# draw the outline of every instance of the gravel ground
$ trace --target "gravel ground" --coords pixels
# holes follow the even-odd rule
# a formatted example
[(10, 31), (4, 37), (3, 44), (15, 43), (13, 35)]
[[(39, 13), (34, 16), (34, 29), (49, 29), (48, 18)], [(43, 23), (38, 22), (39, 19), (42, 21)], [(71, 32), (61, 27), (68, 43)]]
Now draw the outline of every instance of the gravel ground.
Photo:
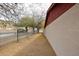
[(39, 33), (40, 34), (35, 34), (31, 36), (24, 38), (18, 42), (12, 42), (2, 46), (0, 46), (0, 55), (5, 56), (55, 56), (56, 55), (54, 51), (51, 47), (49, 43), (46, 38), (45, 38), (43, 34)]

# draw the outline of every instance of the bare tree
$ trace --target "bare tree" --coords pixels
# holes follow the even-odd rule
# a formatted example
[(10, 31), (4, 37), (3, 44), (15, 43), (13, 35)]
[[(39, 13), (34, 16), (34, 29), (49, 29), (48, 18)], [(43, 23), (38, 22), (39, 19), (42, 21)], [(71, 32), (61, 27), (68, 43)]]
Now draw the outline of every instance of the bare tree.
[[(34, 21), (35, 23), (36, 21), (36, 27), (38, 32), (39, 32), (40, 26), (39, 26), (41, 21), (42, 21), (44, 17), (45, 19), (45, 9), (43, 8), (41, 3), (37, 3), (35, 4), (33, 3), (29, 5), (29, 7), (32, 13), (32, 17)], [(33, 26), (33, 30), (34, 32), (34, 28)]]
[[(18, 22), (19, 19), (21, 19), (21, 16), (24, 14), (22, 13), (27, 13), (28, 14), (30, 12), (24, 12), (24, 10), (25, 7), (23, 3), (0, 3), (0, 17), (4, 17), (6, 19), (11, 20), (15, 22)], [(39, 25), (43, 17), (44, 19), (45, 15), (45, 10), (42, 6), (42, 3), (33, 3), (29, 5), (29, 7), (32, 17), (33, 21), (33, 25), (32, 29), (33, 27), (33, 32), (35, 32), (34, 28), (35, 30), (35, 26), (36, 27), (39, 33), (39, 27), (40, 29)], [(27, 9), (28, 8), (25, 9), (26, 11)], [(35, 24), (36, 22), (36, 26)]]
[[(0, 3), (0, 17), (4, 17), (6, 19), (11, 20), (15, 22), (19, 22), (18, 21), (21, 17), (21, 16), (23, 9), (23, 4), (21, 3)], [(17, 43), (18, 41), (18, 29), (17, 31)]]
[(20, 19), (21, 14), (23, 10), (23, 4), (21, 3), (0, 3), (0, 14), (1, 18), (2, 16), (7, 19), (12, 20), (16, 20)]

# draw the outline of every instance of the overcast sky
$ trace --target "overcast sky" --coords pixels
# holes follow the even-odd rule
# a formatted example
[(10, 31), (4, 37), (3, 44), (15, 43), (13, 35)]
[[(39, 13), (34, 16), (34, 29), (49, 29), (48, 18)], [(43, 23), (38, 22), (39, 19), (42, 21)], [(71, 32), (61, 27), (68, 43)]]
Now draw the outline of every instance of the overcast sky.
[[(40, 12), (42, 11), (38, 8), (41, 7), (46, 10), (45, 11), (46, 13), (48, 9), (51, 4), (52, 3), (23, 3), (24, 5), (25, 10), (24, 14), (28, 13), (27, 14), (27, 15), (30, 14), (31, 14), (31, 10), (29, 9), (29, 5), (33, 4), (35, 7), (36, 8), (37, 8), (39, 14)], [(4, 19), (2, 16), (1, 19)], [(42, 5), (39, 5), (40, 4)], [(23, 16), (23, 15), (22, 14), (22, 16)]]
[[(47, 10), (51, 4), (51, 3), (41, 3), (44, 8)], [(27, 6), (33, 3), (24, 3), (26, 7)], [(36, 4), (39, 4), (39, 3), (36, 3)], [(35, 4), (34, 2), (33, 4)]]
[[(29, 5), (33, 5), (34, 10), (38, 13), (40, 14), (44, 9), (45, 14), (46, 13), (48, 9), (51, 4), (52, 3), (24, 3), (25, 7), (25, 12), (23, 13), (27, 13), (26, 12), (31, 15), (31, 11), (29, 7)], [(41, 11), (41, 9), (42, 9), (42, 10)]]

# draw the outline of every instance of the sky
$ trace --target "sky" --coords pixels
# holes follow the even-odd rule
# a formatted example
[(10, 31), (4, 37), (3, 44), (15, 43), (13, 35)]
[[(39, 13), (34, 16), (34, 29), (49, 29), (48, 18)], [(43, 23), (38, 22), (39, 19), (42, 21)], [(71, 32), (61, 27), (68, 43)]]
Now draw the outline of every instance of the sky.
[[(52, 3), (24, 3), (25, 7), (25, 11), (27, 12), (24, 13), (28, 12), (28, 14), (32, 14), (30, 9), (29, 6), (29, 5), (33, 4), (31, 5), (34, 5), (34, 9), (38, 14), (42, 14), (41, 13), (44, 9), (45, 14)], [(41, 9), (42, 7), (42, 11)], [(40, 4), (41, 4), (41, 5), (40, 6)], [(40, 9), (40, 7), (41, 7), (41, 8)]]
[[(31, 10), (29, 9), (29, 7), (28, 7), (30, 4), (33, 4), (35, 6), (35, 8), (37, 8), (37, 10), (40, 15), (41, 10), (38, 8), (41, 7), (46, 10), (44, 11), (46, 13), (50, 5), (51, 5), (51, 3), (23, 3), (24, 5), (25, 12), (24, 13), (25, 15), (22, 15), (22, 16), (25, 16), (27, 14), (28, 15), (30, 14), (31, 15)], [(4, 17), (0, 17), (0, 19), (4, 19)], [(35, 4), (37, 4), (36, 6)], [(41, 4), (40, 6), (39, 4)], [(37, 6), (38, 5), (38, 6)]]
[[(52, 3), (41, 3), (43, 7), (47, 10)], [(33, 3), (24, 3), (26, 7), (27, 6), (31, 4)], [(34, 4), (35, 4), (35, 3), (34, 2)], [(39, 3), (38, 2), (38, 4), (39, 4)]]
[[(46, 10), (45, 11), (46, 13), (48, 9), (51, 4), (52, 3), (24, 3), (25, 9), (26, 12), (27, 10), (29, 14), (31, 11), (29, 7), (29, 5), (32, 5), (30, 4), (34, 5), (34, 7), (38, 9), (39, 13), (41, 12), (40, 8), (38, 7), (41, 7)], [(42, 5), (39, 5), (40, 4)], [(36, 9), (35, 8), (35, 10), (36, 10)]]

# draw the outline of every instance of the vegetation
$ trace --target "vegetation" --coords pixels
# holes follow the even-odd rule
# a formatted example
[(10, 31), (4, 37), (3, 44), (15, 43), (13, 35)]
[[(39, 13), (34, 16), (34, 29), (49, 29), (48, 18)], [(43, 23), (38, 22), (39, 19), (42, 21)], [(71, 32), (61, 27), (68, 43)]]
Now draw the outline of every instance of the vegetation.
[[(35, 32), (35, 28), (36, 28), (38, 33), (39, 31), (43, 26), (42, 22), (44, 21), (45, 15), (45, 9), (43, 8), (41, 3), (37, 3), (35, 4), (33, 3), (28, 5), (28, 7), (25, 7), (23, 3), (1, 3), (0, 6), (0, 16), (4, 18), (6, 20), (6, 19), (10, 21), (13, 21), (12, 25), (13, 24), (14, 26), (21, 27), (25, 27), (26, 31), (28, 31), (28, 27), (30, 27), (34, 30), (32, 31)], [(8, 24), (6, 23), (11, 24), (11, 22), (6, 21), (4, 22), (2, 23), (4, 27), (8, 26), (5, 24)], [(29, 9), (29, 13), (28, 11)], [(28, 14), (29, 14), (29, 15), (28, 16)], [(24, 16), (24, 17), (23, 18), (23, 16)]]
[(0, 27), (3, 28), (7, 28), (8, 25), (10, 28), (11, 24), (13, 27), (14, 23), (15, 22), (10, 21), (0, 20)]
[(25, 27), (27, 33), (28, 29), (28, 27), (32, 27), (34, 33), (36, 31), (33, 29), (37, 28), (37, 32), (39, 32), (39, 29), (43, 27), (43, 23), (42, 25), (43, 20), (42, 19), (39, 23), (35, 22), (35, 20), (31, 17), (23, 17), (18, 23), (17, 22), (15, 26), (20, 27)]
[(25, 27), (26, 31), (28, 31), (27, 27), (28, 28), (29, 27), (33, 27), (31, 28), (35, 27), (36, 24), (35, 23), (31, 17), (25, 17), (21, 18), (21, 19), (17, 24), (16, 22), (16, 26), (21, 27)]
[[(35, 3), (31, 4), (27, 4), (29, 6), (24, 5), (26, 4), (21, 3), (0, 3), (0, 18), (4, 19), (2, 20), (1, 20), (0, 24), (0, 28), (3, 27), (3, 28), (7, 28), (7, 26), (10, 26), (8, 29), (12, 29), (11, 26), (12, 26), (14, 30), (15, 26), (17, 29), (17, 43), (18, 41), (18, 32), (25, 32), (24, 28), (25, 26), (26, 32), (28, 32), (29, 28), (32, 28), (34, 34), (36, 31), (36, 29), (38, 33), (40, 29), (43, 28), (43, 23), (45, 16), (45, 9), (41, 6), (44, 6), (40, 3), (37, 3), (33, 4)], [(6, 21), (7, 20), (9, 21)]]

